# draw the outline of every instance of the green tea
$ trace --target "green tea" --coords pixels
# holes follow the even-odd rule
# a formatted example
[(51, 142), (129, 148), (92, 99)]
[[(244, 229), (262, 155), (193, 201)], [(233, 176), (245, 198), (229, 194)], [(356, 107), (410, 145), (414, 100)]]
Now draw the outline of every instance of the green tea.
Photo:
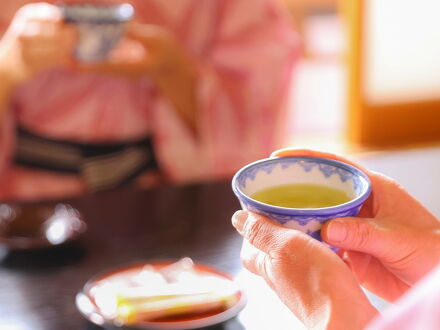
[(281, 207), (294, 208), (318, 208), (329, 207), (345, 203), (353, 199), (344, 192), (340, 190), (325, 186), (312, 184), (285, 184), (264, 189), (250, 196), (257, 201)]

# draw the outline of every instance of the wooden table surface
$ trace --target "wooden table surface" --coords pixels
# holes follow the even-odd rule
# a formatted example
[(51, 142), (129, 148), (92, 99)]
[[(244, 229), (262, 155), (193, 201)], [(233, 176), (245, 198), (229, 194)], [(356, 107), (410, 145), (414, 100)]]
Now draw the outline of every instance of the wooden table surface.
[[(179, 258), (185, 256), (191, 257), (194, 261), (214, 266), (235, 276), (242, 272), (239, 258), (241, 243), (241, 238), (230, 225), (230, 217), (239, 205), (231, 190), (229, 182), (177, 187), (165, 187), (153, 190), (140, 191), (127, 188), (99, 193), (65, 201), (80, 210), (88, 224), (88, 229), (79, 242), (68, 246), (42, 251), (11, 253), (1, 256), (0, 269), (0, 330), (39, 330), (100, 329), (85, 320), (77, 311), (74, 301), (75, 295), (89, 278), (98, 273), (125, 264), (143, 260)], [(277, 315), (270, 315), (265, 320), (261, 320), (261, 310), (267, 311), (266, 301), (258, 302), (252, 297), (242, 314), (248, 317), (235, 319), (225, 324), (213, 327), (217, 329), (238, 330), (269, 329), (267, 325), (272, 323), (271, 318), (281, 320)], [(282, 329), (282, 326), (276, 326), (272, 329)], [(248, 284), (253, 281), (244, 280)]]

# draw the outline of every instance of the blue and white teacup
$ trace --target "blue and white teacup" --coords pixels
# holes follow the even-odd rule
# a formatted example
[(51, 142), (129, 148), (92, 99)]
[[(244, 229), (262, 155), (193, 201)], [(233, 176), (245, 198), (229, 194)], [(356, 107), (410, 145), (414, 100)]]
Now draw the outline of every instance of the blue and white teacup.
[(115, 5), (102, 5), (90, 4), (60, 5), (65, 21), (75, 26), (78, 34), (78, 40), (74, 54), (75, 58), (82, 62), (99, 62), (105, 59), (122, 37), (124, 30), (124, 23), (132, 19), (134, 13), (134, 9), (130, 4), (126, 3)]
[[(326, 221), (337, 217), (356, 216), (371, 191), (371, 183), (367, 175), (358, 169), (348, 164), (336, 160), (314, 157), (301, 157), (281, 157), (259, 160), (244, 167), (235, 174), (232, 181), (232, 188), (238, 198), (243, 209), (258, 213), (276, 221), (285, 226), (304, 232), (321, 241), (320, 231), (322, 226)], [(261, 190), (285, 184), (311, 184), (325, 186), (340, 190), (352, 198), (348, 202), (335, 206), (319, 208), (290, 208), (276, 206), (260, 202), (250, 197)]]

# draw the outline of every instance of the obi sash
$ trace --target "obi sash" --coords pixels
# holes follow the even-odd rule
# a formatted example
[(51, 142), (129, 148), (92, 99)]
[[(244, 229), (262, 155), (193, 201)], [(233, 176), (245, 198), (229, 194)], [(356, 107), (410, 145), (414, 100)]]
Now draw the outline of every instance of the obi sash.
[(76, 174), (83, 178), (90, 190), (95, 191), (107, 189), (128, 184), (145, 171), (157, 171), (158, 167), (154, 152), (152, 137), (118, 143), (81, 143), (65, 140), (57, 140), (41, 136), (20, 127), (17, 130), (17, 142), (14, 160), (15, 164), (28, 167), (58, 172)]

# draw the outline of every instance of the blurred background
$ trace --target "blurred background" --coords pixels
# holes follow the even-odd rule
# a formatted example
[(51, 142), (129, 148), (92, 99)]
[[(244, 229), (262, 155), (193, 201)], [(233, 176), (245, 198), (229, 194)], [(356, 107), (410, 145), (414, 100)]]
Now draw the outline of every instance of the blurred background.
[[(178, 19), (179, 15), (187, 15), (183, 7), (163, 5), (160, 1), (147, 3), (131, 1), (136, 13), (129, 31), (105, 60), (82, 68), (79, 60), (79, 68), (54, 67), (53, 60), (47, 60), (37, 75), (31, 70), (37, 61), (17, 63), (15, 53), (27, 48), (40, 60), (49, 57), (40, 55), (52, 51), (55, 60), (61, 60), (56, 47), (41, 44), (34, 36), (50, 38), (52, 26), (35, 28), (38, 15), (49, 16), (59, 33), (67, 33), (57, 20), (57, 8), (46, 5), (38, 14), (34, 1), (24, 0), (19, 2), (5, 1), (1, 28), (9, 37), (3, 38), (2, 67), (0, 73), (29, 71), (24, 84), (3, 88), (5, 112), (15, 119), (5, 116), (0, 138), (0, 199), (38, 199), (80, 194), (135, 182), (144, 188), (153, 186), (157, 175), (167, 183), (178, 184), (229, 179), (244, 164), (267, 156), (275, 149), (281, 147), (311, 148), (351, 155), (376, 170), (383, 171), (399, 180), (426, 203), (431, 204), (418, 190), (430, 195), (430, 187), (419, 185), (419, 173), (437, 174), (426, 166), (436, 167), (437, 146), (440, 140), (440, 29), (436, 15), (440, 8), (438, 1), (380, 0), (287, 0), (261, 1), (249, 7), (248, 2), (221, 7), (224, 22), (208, 25), (219, 12), (215, 7), (193, 7), (190, 20)], [(161, 59), (173, 53), (168, 69), (173, 75), (163, 75)], [(112, 175), (107, 175), (99, 159), (111, 157)], [(98, 29), (81, 27), (82, 37), (90, 41)], [(72, 51), (73, 41), (65, 47), (63, 62)], [(66, 143), (75, 147), (66, 159)], [(16, 11), (24, 4), (31, 4), (30, 10)], [(155, 42), (145, 39), (145, 31), (154, 36)], [(87, 3), (83, 1), (68, 0), (70, 5)], [(152, 154), (153, 161), (145, 160), (146, 151)], [(30, 143), (44, 146), (40, 148), (29, 148)], [(147, 57), (155, 53), (156, 63)], [(19, 45), (26, 38), (35, 40)], [(39, 94), (40, 88), (52, 92)], [(39, 96), (38, 102), (32, 102), (35, 95)], [(65, 166), (68, 161), (77, 164)]]
[(291, 86), (289, 98), (289, 127), (286, 146), (306, 147), (348, 154), (370, 168), (384, 173), (398, 180), (438, 216), (440, 211), (437, 200), (440, 180), (437, 169), (440, 162), (440, 26), (435, 14), (439, 12), (440, 2), (432, 0), (413, 1), (409, 0), (397, 1), (362, 0), (356, 1), (316, 0), (312, 1), (282, 0), (289, 9), (295, 27), (302, 35), (302, 55)]
[[(238, 253), (241, 240), (229, 225), (230, 210), (237, 208), (229, 183), (232, 174), (244, 164), (269, 155), (274, 148), (287, 147), (309, 148), (344, 154), (369, 168), (393, 177), (440, 218), (440, 70), (440, 1), (433, 0), (277, 0), (286, 12), (266, 6), (274, 2), (254, 0), (228, 2), (231, 23), (223, 38), (209, 39), (218, 32), (216, 26), (209, 24), (219, 13), (213, 2), (200, 2), (189, 10), (169, 2), (132, 0), (139, 25), (132, 26), (141, 68), (145, 55), (154, 51), (144, 31), (158, 32), (156, 45), (166, 45), (176, 57), (174, 67), (180, 80), (161, 81), (161, 74), (134, 82), (132, 75), (148, 75), (132, 65), (106, 68), (114, 75), (109, 74), (100, 66), (85, 74), (51, 68), (18, 93), (5, 89), (4, 104), (11, 103), (15, 121), (5, 115), (5, 123), (0, 130), (0, 200), (33, 200), (85, 196), (79, 203), (97, 223), (90, 223), (85, 263), (66, 267), (62, 276), (43, 265), (39, 273), (30, 268), (27, 277), (23, 275), (29, 259), (24, 258), (25, 267), (16, 266), (2, 269), (2, 287), (13, 289), (2, 296), (4, 302), (18, 299), (15, 305), (28, 307), (31, 329), (40, 329), (32, 318), (44, 313), (49, 321), (60, 315), (59, 322), (64, 322), (65, 315), (77, 315), (71, 296), (90, 276), (118, 261), (125, 262), (129, 259), (174, 256), (184, 251), (192, 256), (214, 260), (220, 265), (228, 265), (231, 272), (239, 269)], [(263, 294), (263, 304), (243, 313), (241, 317), (253, 327), (284, 329), (291, 315), (285, 310), (276, 327), (254, 316), (267, 314), (268, 308), (284, 311), (282, 306), (259, 280), (242, 273), (237, 277), (256, 294)], [(276, 112), (281, 98), (281, 75), (292, 59), (293, 64), (286, 105), (285, 131), (277, 132), (271, 113)], [(34, 2), (29, 0), (1, 0), (0, 30), (5, 32), (19, 7)], [(25, 140), (34, 143), (23, 150), (22, 163), (12, 165), (16, 122), (28, 131), (17, 131)], [(197, 144), (187, 128), (196, 126), (197, 114), (194, 110), (207, 109), (214, 114), (197, 136), (206, 143)], [(62, 314), (56, 309), (60, 295), (53, 287), (51, 274), (61, 281), (74, 283), (65, 293), (66, 311)], [(137, 188), (151, 188), (164, 183), (185, 186), (176, 188), (133, 190), (110, 191), (116, 187), (129, 184), (142, 172), (152, 172), (140, 177)], [(160, 162), (174, 171), (174, 181), (160, 181), (161, 169), (144, 155), (158, 151)], [(27, 38), (35, 37), (35, 21), (46, 21), (45, 17), (35, 17), (35, 13), (23, 12), (14, 19), (25, 26), (32, 17), (31, 32)], [(101, 157), (133, 149), (134, 153), (112, 160), (110, 168), (86, 158)], [(192, 87), (200, 76), (205, 83), (203, 103), (195, 105)], [(58, 148), (67, 146), (82, 151), (89, 147), (91, 156), (79, 160), (75, 149), (66, 161)], [(1, 46), (11, 49), (25, 37), (12, 28)], [(10, 315), (13, 326), (23, 319), (19, 308), (15, 315), (2, 306), (0, 323)], [(191, 54), (203, 63), (202, 70), (187, 70), (191, 63), (184, 55)], [(150, 124), (152, 110), (166, 115), (159, 126)], [(44, 163), (50, 156), (57, 168), (37, 168), (42, 163), (32, 164), (36, 157)], [(224, 181), (222, 186), (191, 186), (199, 181)], [(151, 146), (150, 137), (158, 132), (163, 146)], [(40, 58), (49, 47), (30, 45)], [(219, 236), (210, 221), (213, 216), (225, 234)], [(34, 294), (30, 300), (20, 294), (22, 286)], [(43, 257), (58, 272), (59, 260)], [(40, 302), (47, 292), (52, 309)], [(107, 192), (94, 195), (101, 187), (100, 174)], [(0, 53), (17, 66), (15, 52), (9, 57)], [(377, 307), (385, 306), (383, 300), (372, 298)], [(272, 145), (274, 131), (282, 138)], [(220, 44), (211, 52), (204, 51), (216, 42)], [(121, 170), (123, 181), (111, 176)], [(180, 9), (192, 19), (180, 19)], [(143, 30), (142, 24), (153, 25), (153, 30)], [(259, 297), (251, 297), (250, 306), (259, 301)], [(32, 165), (26, 171), (16, 165)], [(175, 115), (168, 99), (174, 101)], [(214, 214), (217, 207), (226, 213)], [(291, 25), (284, 24), (285, 13)], [(41, 314), (36, 306), (48, 310)], [(122, 3), (117, 0), (96, 2)], [(271, 8), (267, 16), (262, 8)], [(121, 144), (135, 138), (135, 143)], [(73, 161), (80, 165), (70, 169)], [(175, 223), (173, 211), (179, 215)], [(88, 3), (71, 0), (67, 3)], [(187, 127), (178, 121), (181, 116)]]

